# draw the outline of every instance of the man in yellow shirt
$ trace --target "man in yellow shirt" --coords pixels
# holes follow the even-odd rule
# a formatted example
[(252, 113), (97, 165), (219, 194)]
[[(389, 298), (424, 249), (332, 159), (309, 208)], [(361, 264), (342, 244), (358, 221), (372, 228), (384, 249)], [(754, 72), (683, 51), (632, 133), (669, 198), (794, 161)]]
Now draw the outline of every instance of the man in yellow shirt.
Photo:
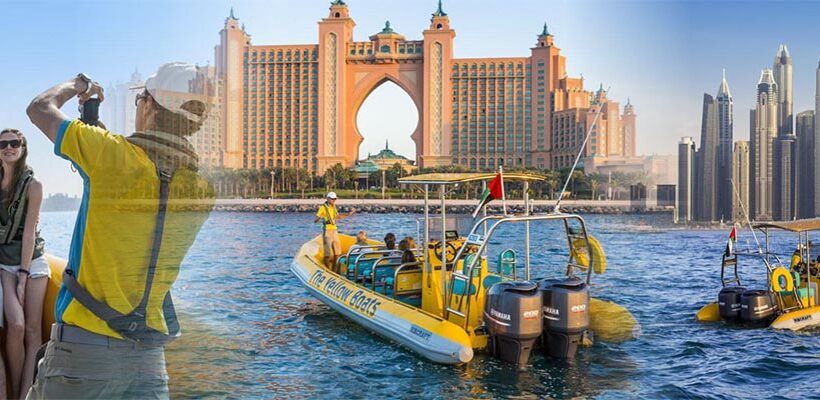
[(315, 223), (321, 222), (323, 227), (322, 235), (323, 239), (323, 245), (324, 263), (326, 267), (331, 269), (338, 273), (343, 273), (335, 268), (337, 259), (341, 253), (341, 246), (336, 221), (346, 218), (352, 215), (356, 210), (352, 210), (346, 215), (339, 215), (335, 205), (337, 198), (336, 193), (331, 191), (327, 195), (327, 199), (325, 203), (320, 206), (316, 214)]
[(126, 137), (69, 118), (59, 109), (75, 95), (82, 104), (95, 95), (103, 102), (103, 89), (83, 73), (36, 96), (27, 110), (30, 119), (54, 144), (55, 154), (70, 161), (83, 178), (83, 197), (72, 237), (67, 266), (54, 310), (56, 322), (28, 398), (169, 398), (163, 346), (179, 334), (179, 328), (169, 290), (177, 277), (181, 263), (213, 205), (213, 190), (198, 173), (198, 156), (187, 138), (199, 130), (208, 114), (212, 87), (203, 71), (191, 64), (170, 63), (164, 65), (146, 81), (145, 88), (136, 98), (136, 132)]

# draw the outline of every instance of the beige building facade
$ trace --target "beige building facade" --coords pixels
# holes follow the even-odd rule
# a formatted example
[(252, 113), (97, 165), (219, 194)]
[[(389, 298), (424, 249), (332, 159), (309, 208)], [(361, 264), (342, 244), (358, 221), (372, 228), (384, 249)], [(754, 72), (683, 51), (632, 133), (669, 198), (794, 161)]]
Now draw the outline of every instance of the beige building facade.
[[(591, 123), (590, 113), (603, 106), (604, 114), (589, 145), (589, 155), (634, 155), (635, 130), (634, 111), (630, 108), (621, 117), (618, 103), (607, 100), (602, 89), (595, 93), (583, 90), (583, 79), (567, 77), (565, 60), (545, 24), (528, 56), (501, 58), (454, 58), (455, 31), (440, 2), (420, 40), (409, 40), (386, 21), (385, 28), (362, 41), (354, 41), (355, 22), (345, 1), (332, 1), (327, 16), (318, 22), (318, 44), (257, 46), (233, 12), (225, 21), (215, 53), (222, 121), (223, 164), (230, 168), (300, 167), (319, 173), (337, 163), (352, 167), (363, 139), (354, 118), (367, 97), (380, 85), (390, 80), (409, 94), (420, 117), (411, 137), (416, 147), (415, 165), (422, 167), (458, 165), (487, 171), (503, 166), (550, 168), (562, 167), (581, 148), (578, 133)], [(564, 111), (573, 118), (573, 126), (557, 133), (552, 129), (556, 119)]]

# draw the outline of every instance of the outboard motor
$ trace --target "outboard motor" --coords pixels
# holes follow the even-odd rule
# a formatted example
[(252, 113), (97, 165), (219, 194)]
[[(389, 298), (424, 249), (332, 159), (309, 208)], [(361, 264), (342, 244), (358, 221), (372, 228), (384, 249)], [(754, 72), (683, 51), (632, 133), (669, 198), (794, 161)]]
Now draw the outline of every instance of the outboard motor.
[(776, 307), (772, 294), (766, 290), (745, 290), (741, 296), (741, 318), (743, 322), (753, 326), (768, 326), (775, 315)]
[(532, 348), (542, 331), (541, 312), (542, 298), (538, 291), (538, 286), (531, 282), (502, 282), (494, 285), (488, 291), (484, 313), (484, 317), (490, 336), (489, 348), (492, 354), (504, 361), (524, 365), (528, 362)]
[(569, 278), (558, 280), (550, 279), (542, 281), (539, 288), (543, 298), (544, 331), (541, 342), (543, 352), (551, 357), (569, 359), (574, 357), (578, 346), (586, 335), (589, 325), (589, 291), (584, 281), (578, 278)]
[(745, 289), (744, 287), (736, 286), (726, 286), (719, 293), (718, 298), (719, 314), (722, 319), (727, 322), (736, 322), (740, 321), (741, 303), (741, 296)]

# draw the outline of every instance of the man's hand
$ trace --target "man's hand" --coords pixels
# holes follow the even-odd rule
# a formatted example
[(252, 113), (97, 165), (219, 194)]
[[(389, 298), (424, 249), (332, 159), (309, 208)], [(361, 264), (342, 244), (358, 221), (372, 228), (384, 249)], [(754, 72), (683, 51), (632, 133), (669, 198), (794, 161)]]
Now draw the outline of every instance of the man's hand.
[(84, 104), (87, 100), (95, 95), (99, 98), (100, 102), (104, 101), (104, 90), (98, 83), (93, 81), (89, 83), (83, 80), (78, 76), (75, 80), (75, 89), (78, 94), (80, 104)]
[(71, 119), (61, 111), (62, 106), (74, 97), (79, 96), (81, 105), (93, 95), (98, 96), (101, 102), (104, 98), (103, 89), (95, 82), (89, 83), (77, 76), (77, 77), (55, 86), (35, 97), (29, 105), (26, 111), (32, 123), (36, 126), (54, 143), (60, 126), (65, 121)]

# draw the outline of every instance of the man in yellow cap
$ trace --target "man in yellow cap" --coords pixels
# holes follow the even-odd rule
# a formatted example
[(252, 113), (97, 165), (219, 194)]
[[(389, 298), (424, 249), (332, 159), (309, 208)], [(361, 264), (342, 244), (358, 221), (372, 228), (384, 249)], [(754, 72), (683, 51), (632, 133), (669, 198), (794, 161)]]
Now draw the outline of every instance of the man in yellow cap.
[[(336, 193), (331, 191), (326, 195), (326, 202), (321, 205), (317, 211), (314, 223), (322, 222), (323, 228), (323, 244), (324, 264), (329, 268), (335, 270), (336, 261), (341, 252), (341, 244), (338, 235), (336, 221), (350, 216), (356, 211), (352, 209), (350, 213), (343, 215), (339, 215), (335, 205), (337, 198)], [(335, 272), (342, 273), (340, 270)]]

